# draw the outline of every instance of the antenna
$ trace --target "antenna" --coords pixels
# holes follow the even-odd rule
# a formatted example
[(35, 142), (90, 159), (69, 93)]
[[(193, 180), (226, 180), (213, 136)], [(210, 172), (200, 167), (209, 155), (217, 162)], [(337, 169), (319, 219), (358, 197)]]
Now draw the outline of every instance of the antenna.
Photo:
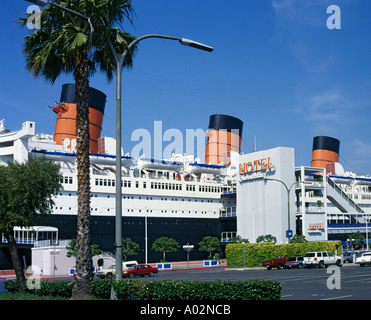
[(253, 151), (256, 152), (256, 136), (254, 136), (254, 140)]

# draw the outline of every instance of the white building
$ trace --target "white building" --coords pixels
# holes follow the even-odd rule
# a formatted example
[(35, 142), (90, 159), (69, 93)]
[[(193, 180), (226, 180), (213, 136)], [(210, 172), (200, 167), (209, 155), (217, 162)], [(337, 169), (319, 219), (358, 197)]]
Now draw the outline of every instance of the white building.
[(247, 238), (251, 242), (255, 242), (258, 236), (270, 234), (276, 237), (278, 243), (283, 243), (288, 241), (286, 231), (292, 230), (293, 234), (296, 234), (294, 192), (290, 191), (295, 184), (294, 165), (294, 148), (279, 147), (272, 149), (266, 150), (240, 156), (238, 167), (239, 167), (237, 179), (237, 234), (243, 238)]

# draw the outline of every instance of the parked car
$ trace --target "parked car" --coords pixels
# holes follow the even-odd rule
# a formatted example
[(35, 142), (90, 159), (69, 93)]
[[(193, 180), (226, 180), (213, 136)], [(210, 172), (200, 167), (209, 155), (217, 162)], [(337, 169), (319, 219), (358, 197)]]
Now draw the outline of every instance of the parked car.
[(353, 252), (344, 252), (343, 255), (343, 263), (353, 263)]
[(367, 252), (363, 253), (361, 257), (356, 258), (356, 259), (355, 263), (360, 265), (362, 267), (366, 265), (370, 265), (371, 263), (371, 252)]
[(342, 260), (340, 256), (336, 256), (333, 254), (329, 252), (310, 252), (305, 254), (304, 259), (304, 266), (307, 267), (317, 266), (321, 268), (326, 267), (330, 265), (336, 265), (341, 266), (342, 264)]
[(132, 278), (136, 276), (140, 276), (145, 277), (143, 276), (147, 275), (151, 277), (156, 273), (158, 273), (158, 268), (156, 267), (151, 267), (150, 265), (144, 264), (142, 265), (135, 265), (129, 268), (125, 271), (123, 273), (123, 277), (128, 277)]
[(282, 269), (285, 265), (287, 257), (285, 256), (278, 256), (273, 260), (266, 260), (262, 262), (262, 266), (268, 268), (266, 269), (270, 270), (273, 268)]
[(287, 259), (285, 264), (285, 268), (295, 268), (302, 269), (303, 267), (304, 261), (304, 257), (300, 256), (296, 257), (291, 257)]
[[(102, 270), (100, 270), (96, 273), (99, 278), (104, 279), (102, 278), (112, 279), (115, 277), (116, 273), (116, 265), (111, 265), (107, 268)], [(138, 262), (136, 261), (124, 261), (122, 264), (122, 270), (124, 271), (131, 267), (131, 266), (138, 265)]]

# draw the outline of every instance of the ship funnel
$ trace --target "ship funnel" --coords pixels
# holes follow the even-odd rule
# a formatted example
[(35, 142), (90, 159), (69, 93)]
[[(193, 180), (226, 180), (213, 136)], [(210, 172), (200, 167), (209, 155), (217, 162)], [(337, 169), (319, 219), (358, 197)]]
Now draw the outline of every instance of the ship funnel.
[(206, 134), (208, 136), (207, 141), (205, 161), (206, 164), (220, 164), (223, 160), (223, 154), (229, 151), (234, 151), (240, 154), (242, 136), (243, 122), (239, 119), (231, 116), (218, 114), (210, 115), (209, 125), (209, 129)]
[(326, 164), (339, 161), (339, 155), (340, 141), (334, 138), (325, 136), (318, 136), (314, 138), (313, 142), (312, 159), (311, 166), (314, 167), (325, 168)]
[[(57, 115), (56, 125), (54, 135), (54, 141), (58, 144), (62, 145), (66, 148), (70, 149), (74, 149), (76, 145), (76, 93), (74, 84), (64, 84), (62, 87), (62, 91), (60, 101), (53, 109), (53, 110)], [(106, 95), (100, 91), (93, 88), (89, 88), (89, 121), (90, 143), (90, 152), (94, 153), (98, 153), (98, 139), (100, 138), (103, 120), (106, 99)]]

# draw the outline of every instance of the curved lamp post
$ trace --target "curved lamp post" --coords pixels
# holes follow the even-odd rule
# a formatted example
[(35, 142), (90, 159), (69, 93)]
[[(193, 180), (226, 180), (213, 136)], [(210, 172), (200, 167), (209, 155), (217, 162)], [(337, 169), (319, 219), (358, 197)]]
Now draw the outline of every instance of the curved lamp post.
[[(121, 169), (122, 171), (121, 162), (121, 117), (122, 71), (127, 54), (137, 43), (145, 39), (152, 38), (158, 38), (172, 40), (178, 40), (183, 45), (209, 52), (213, 52), (214, 48), (198, 42), (184, 38), (163, 35), (155, 34), (148, 34), (137, 38), (131, 42), (122, 54), (117, 53), (111, 42), (109, 42), (110, 48), (116, 63), (116, 181), (115, 188), (116, 186), (115, 199), (116, 203), (115, 222), (116, 263), (116, 280), (122, 280), (122, 210)], [(90, 18), (63, 6), (60, 5), (49, 0), (25, 0), (41, 6), (52, 5), (88, 21), (91, 23)]]
[(297, 185), (297, 183), (296, 181), (289, 187), (282, 181), (278, 179), (270, 178), (263, 178), (263, 180), (268, 181), (276, 181), (282, 183), (285, 188), (287, 192), (287, 197), (288, 215), (288, 228), (287, 233), (286, 235), (288, 239), (288, 243), (290, 243), (290, 239), (289, 232), (291, 231), (290, 226), (290, 194), (291, 188), (295, 185)]
[(116, 62), (116, 186), (115, 198), (116, 203), (115, 222), (116, 264), (116, 280), (122, 280), (122, 246), (121, 242), (122, 236), (122, 200), (121, 177), (122, 173), (121, 162), (121, 120), (122, 88), (122, 71), (127, 54), (137, 43), (145, 39), (152, 38), (157, 38), (171, 40), (178, 40), (183, 45), (188, 46), (205, 51), (210, 52), (214, 50), (213, 48), (204, 44), (191, 40), (183, 38), (163, 35), (155, 34), (148, 34), (137, 38), (131, 42), (122, 54), (117, 53), (112, 43), (110, 42), (110, 48)]

